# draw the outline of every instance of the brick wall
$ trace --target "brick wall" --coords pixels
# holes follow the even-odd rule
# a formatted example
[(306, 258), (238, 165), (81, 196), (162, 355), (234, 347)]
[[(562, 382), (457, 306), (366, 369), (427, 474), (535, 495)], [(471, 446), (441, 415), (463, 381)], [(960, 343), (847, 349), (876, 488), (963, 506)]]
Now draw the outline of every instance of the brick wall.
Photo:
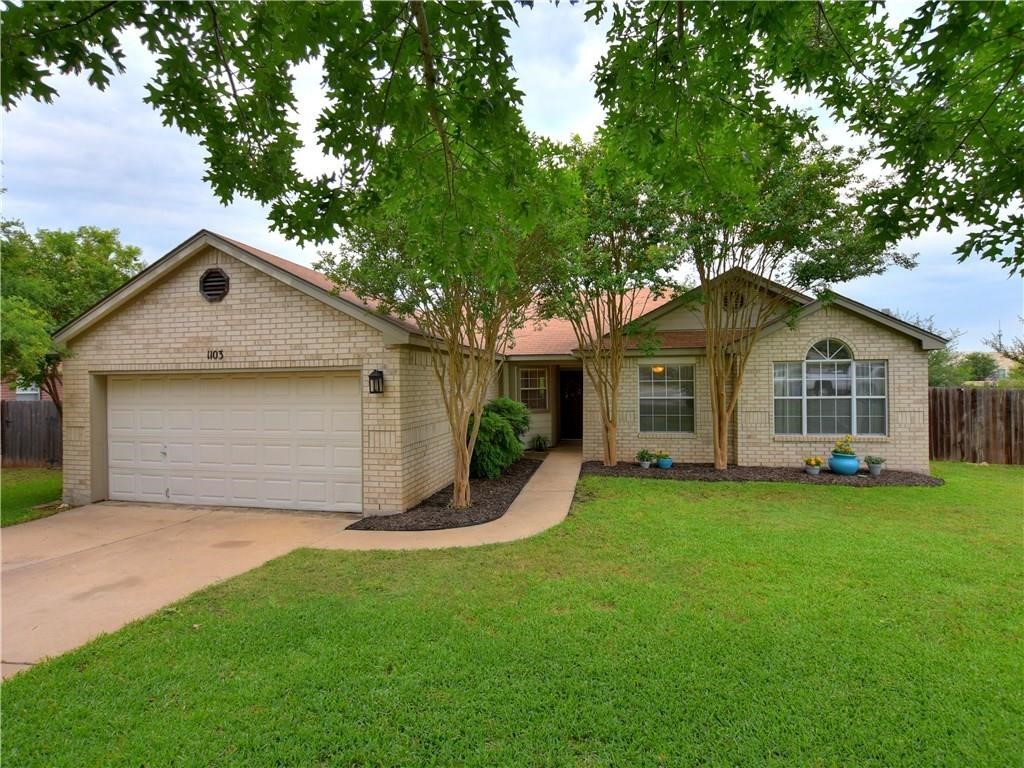
[(927, 353), (917, 341), (838, 307), (829, 307), (799, 321), (794, 329), (782, 329), (763, 339), (751, 353), (737, 414), (738, 463), (750, 465), (793, 465), (810, 455), (829, 455), (836, 436), (774, 436), (773, 362), (802, 361), (811, 345), (826, 338), (836, 338), (849, 346), (856, 360), (887, 360), (888, 416), (888, 434), (884, 436), (855, 436), (855, 447), (859, 456), (872, 454), (884, 456), (890, 469), (928, 473), (928, 394)]

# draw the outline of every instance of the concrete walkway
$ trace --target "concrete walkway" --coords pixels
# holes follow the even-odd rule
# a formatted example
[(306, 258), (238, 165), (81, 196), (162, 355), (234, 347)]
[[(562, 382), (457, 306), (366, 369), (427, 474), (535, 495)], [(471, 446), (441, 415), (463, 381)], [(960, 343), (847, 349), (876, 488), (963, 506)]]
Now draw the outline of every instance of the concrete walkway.
[(410, 532), (368, 531), (347, 530), (325, 538), (312, 546), (323, 549), (380, 550), (430, 549), (473, 546), (511, 541), (528, 537), (554, 526), (566, 517), (573, 498), (581, 466), (581, 454), (578, 448), (559, 447), (552, 450), (502, 518), (487, 523), (461, 528), (433, 531)]
[(537, 534), (565, 518), (572, 500), (581, 462), (578, 450), (553, 450), (502, 518), (479, 526), (440, 531), (416, 532), (346, 531), (345, 527), (358, 518), (353, 515), (315, 514), (191, 506), (105, 502), (73, 509), (53, 516), (2, 530), (2, 669), (4, 678), (44, 658), (66, 652), (213, 583), (244, 572), (300, 547), (345, 550), (382, 550), (460, 547), (516, 540)]

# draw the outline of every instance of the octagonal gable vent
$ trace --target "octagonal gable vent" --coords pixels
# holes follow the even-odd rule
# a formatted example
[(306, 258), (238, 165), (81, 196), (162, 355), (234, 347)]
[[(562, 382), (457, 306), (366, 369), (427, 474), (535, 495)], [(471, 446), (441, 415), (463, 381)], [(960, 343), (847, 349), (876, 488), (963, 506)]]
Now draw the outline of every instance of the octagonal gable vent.
[(212, 268), (205, 271), (200, 279), (200, 293), (207, 301), (214, 302), (222, 300), (229, 290), (229, 279), (226, 273), (222, 270), (218, 268)]

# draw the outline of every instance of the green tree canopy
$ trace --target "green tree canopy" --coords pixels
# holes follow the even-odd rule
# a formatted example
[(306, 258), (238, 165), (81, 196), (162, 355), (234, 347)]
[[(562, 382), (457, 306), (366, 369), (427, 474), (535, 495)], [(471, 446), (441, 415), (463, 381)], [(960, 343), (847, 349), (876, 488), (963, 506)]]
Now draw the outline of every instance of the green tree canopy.
[(984, 381), (994, 377), (998, 369), (998, 364), (991, 354), (978, 351), (963, 354), (959, 361), (959, 367), (963, 370), (963, 381)]
[(0, 271), (3, 277), (0, 295), (2, 302), (2, 374), (5, 379), (14, 378), (19, 384), (40, 386), (61, 408), (59, 363), (60, 351), (52, 344), (51, 333), (76, 317), (142, 269), (139, 248), (120, 243), (118, 231), (85, 226), (75, 231), (39, 230), (33, 235), (26, 232), (21, 222), (4, 220), (0, 225)]
[[(701, 185), (730, 189), (740, 199), (753, 192), (744, 181), (743, 166), (758, 162), (751, 149), (778, 135), (806, 135), (815, 122), (787, 107), (800, 94), (814, 94), (830, 114), (870, 140), (890, 176), (860, 200), (871, 226), (891, 243), (935, 225), (948, 232), (962, 222), (969, 230), (957, 250), (961, 260), (973, 255), (1001, 263), (1012, 272), (1024, 266), (1024, 141), (1020, 138), (1024, 108), (1024, 3), (923, 2), (907, 20), (894, 23), (883, 5), (864, 3), (629, 3), (622, 5), (596, 0), (588, 13), (592, 18), (610, 14), (610, 51), (597, 68), (598, 96), (624, 129), (633, 152), (661, 154), (664, 144), (688, 147), (663, 172), (698, 190)], [(745, 121), (757, 130), (736, 130)]]

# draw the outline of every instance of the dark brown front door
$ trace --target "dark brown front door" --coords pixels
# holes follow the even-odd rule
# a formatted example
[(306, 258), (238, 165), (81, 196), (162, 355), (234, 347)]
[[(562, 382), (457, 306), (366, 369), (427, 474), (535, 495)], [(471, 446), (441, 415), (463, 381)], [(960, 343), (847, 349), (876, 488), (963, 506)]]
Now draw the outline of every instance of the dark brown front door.
[(565, 369), (559, 371), (559, 412), (560, 416), (559, 431), (560, 439), (573, 440), (582, 439), (583, 417), (583, 389), (582, 370)]

